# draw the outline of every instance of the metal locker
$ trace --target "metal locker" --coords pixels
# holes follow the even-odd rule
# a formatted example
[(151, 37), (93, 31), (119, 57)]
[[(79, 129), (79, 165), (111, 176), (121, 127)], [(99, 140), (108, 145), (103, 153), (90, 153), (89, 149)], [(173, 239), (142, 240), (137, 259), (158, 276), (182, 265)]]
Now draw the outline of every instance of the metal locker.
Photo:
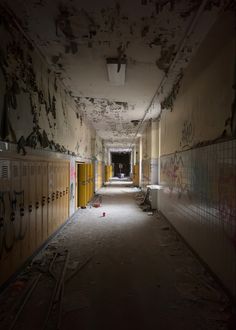
[[(67, 205), (68, 195), (66, 195), (67, 180), (68, 176), (68, 165), (69, 164), (65, 163), (63, 169), (63, 214), (65, 219), (67, 219), (67, 207), (68, 207)], [(78, 185), (78, 182), (77, 183)]]
[(29, 251), (31, 255), (35, 250), (37, 245), (37, 237), (36, 216), (35, 208), (36, 200), (36, 184), (37, 166), (35, 162), (29, 162), (29, 185), (28, 189), (29, 197), (28, 211), (29, 215), (30, 238)]
[(0, 285), (10, 276), (12, 271), (11, 267), (12, 265), (11, 261), (10, 248), (13, 247), (14, 241), (14, 230), (12, 222), (10, 221), (11, 209), (10, 197), (11, 171), (11, 164), (10, 160), (0, 159), (0, 269), (3, 271), (0, 271)]
[(95, 183), (95, 178), (94, 171), (95, 173), (95, 168), (94, 164), (91, 164), (91, 199), (92, 199), (94, 195)]
[(36, 222), (37, 238), (36, 236), (37, 241), (36, 242), (38, 248), (42, 243), (43, 241), (43, 226), (42, 207), (42, 202), (41, 204), (42, 196), (42, 191), (43, 173), (42, 162), (37, 162), (36, 169), (36, 195), (35, 206)]
[(30, 227), (28, 207), (29, 203), (29, 183), (30, 185), (29, 178), (29, 166), (28, 162), (23, 161), (21, 164), (21, 189), (23, 193), (24, 198), (24, 202), (21, 209), (21, 235), (22, 239), (21, 248), (21, 254), (22, 260), (26, 260), (29, 256), (30, 242)]
[(82, 207), (86, 207), (87, 203), (87, 174), (86, 176), (87, 168), (87, 164), (79, 164), (79, 200), (79, 206)]
[(57, 229), (59, 225), (58, 216), (58, 180), (58, 166), (56, 161), (54, 164), (53, 162), (53, 170), (54, 174), (53, 183), (53, 232)]
[(53, 210), (54, 196), (53, 187), (54, 189), (53, 183), (54, 177), (53, 164), (51, 161), (48, 165), (48, 196), (47, 200), (48, 208), (48, 232), (50, 236), (53, 232)]
[(41, 200), (42, 210), (42, 225), (43, 241), (45, 241), (48, 237), (49, 233), (48, 232), (48, 205), (47, 201), (48, 191), (48, 166), (47, 162), (42, 162), (42, 196)]
[(63, 168), (64, 164), (62, 163), (60, 163), (59, 168), (59, 211), (60, 221), (60, 225), (62, 225), (62, 223), (63, 223), (65, 219), (64, 220), (63, 207), (63, 198), (62, 200), (63, 194), (62, 195), (63, 187), (62, 189), (63, 183)]
[(88, 201), (92, 200), (91, 199), (91, 195), (92, 191), (91, 186), (92, 181), (91, 180), (91, 164), (88, 164), (88, 192), (89, 190), (88, 195)]
[(14, 229), (14, 243), (13, 247), (11, 251), (12, 265), (12, 273), (20, 266), (22, 262), (21, 257), (21, 230), (22, 224), (21, 213), (20, 209), (24, 203), (24, 198), (23, 193), (21, 189), (21, 166), (20, 161), (14, 160), (11, 163), (11, 185), (10, 204), (11, 210), (10, 221), (12, 222)]
[(65, 199), (65, 213), (66, 219), (68, 218), (69, 214), (69, 182), (70, 178), (69, 173), (70, 173), (69, 171), (70, 165), (68, 162), (65, 167), (65, 188), (66, 192)]
[(85, 192), (86, 198), (85, 202), (86, 206), (89, 200), (89, 164), (85, 164), (85, 187), (86, 185)]

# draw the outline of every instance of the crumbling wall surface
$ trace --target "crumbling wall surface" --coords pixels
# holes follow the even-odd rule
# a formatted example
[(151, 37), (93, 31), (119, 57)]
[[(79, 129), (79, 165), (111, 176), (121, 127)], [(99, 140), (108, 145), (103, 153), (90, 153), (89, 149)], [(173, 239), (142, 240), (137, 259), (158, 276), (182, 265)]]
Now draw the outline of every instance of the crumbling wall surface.
[(158, 184), (158, 167), (159, 145), (159, 131), (158, 126), (159, 124), (157, 120), (149, 120), (146, 124), (144, 129), (142, 133), (142, 181), (141, 186), (145, 189), (148, 184)]
[(150, 176), (151, 156), (151, 134), (152, 124), (150, 119), (145, 125), (145, 127), (142, 133), (142, 172), (141, 185), (145, 190), (145, 188), (149, 183), (150, 185)]
[(235, 61), (236, 53), (235, 13), (226, 12), (221, 15), (201, 46), (184, 74), (172, 111), (163, 111), (160, 124), (161, 134), (160, 178), (163, 189), (160, 194), (159, 203), (160, 210), (168, 219), (221, 281), (231, 294), (236, 295), (236, 139), (235, 121), (236, 115), (236, 65)]
[(92, 145), (91, 140), (94, 134), (94, 129), (89, 126), (70, 94), (65, 88), (60, 80), (60, 75), (50, 70), (44, 59), (36, 49), (25, 38), (9, 15), (0, 6), (0, 38), (1, 42), (0, 49), (0, 77), (1, 81), (0, 98), (0, 139), (18, 144), (18, 151), (22, 153), (26, 152), (27, 147), (49, 150), (80, 157), (91, 158), (92, 154)]

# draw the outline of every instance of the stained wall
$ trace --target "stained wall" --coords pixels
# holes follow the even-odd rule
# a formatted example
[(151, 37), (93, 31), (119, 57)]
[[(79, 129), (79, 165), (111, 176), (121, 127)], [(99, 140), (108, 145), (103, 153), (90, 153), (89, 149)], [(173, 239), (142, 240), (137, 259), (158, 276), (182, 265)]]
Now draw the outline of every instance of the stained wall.
[(41, 54), (25, 37), (8, 15), (0, 8), (0, 38), (1, 42), (0, 51), (0, 167), (0, 285), (4, 283), (50, 236), (63, 225), (76, 208), (76, 162), (83, 162), (90, 163), (102, 160), (102, 141), (96, 133), (93, 127), (89, 125), (73, 98), (60, 80), (60, 75), (52, 71)]
[(223, 13), (210, 32), (200, 47), (198, 52), (189, 65), (181, 82), (178, 96), (174, 101), (173, 111), (167, 110), (163, 111), (160, 123), (161, 136), (160, 179), (163, 189), (160, 194), (159, 203), (160, 210), (169, 220), (189, 244), (220, 280), (232, 295), (236, 295), (236, 165), (235, 120), (236, 116), (235, 65), (236, 44), (235, 35), (235, 18), (232, 13)]

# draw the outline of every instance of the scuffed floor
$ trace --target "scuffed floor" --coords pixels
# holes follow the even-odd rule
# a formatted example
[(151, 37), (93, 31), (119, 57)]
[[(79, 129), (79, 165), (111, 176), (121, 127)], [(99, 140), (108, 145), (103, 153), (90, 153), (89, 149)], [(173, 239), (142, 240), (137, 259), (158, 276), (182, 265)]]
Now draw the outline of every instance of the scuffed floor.
[[(42, 275), (37, 286), (18, 319), (13, 329), (56, 329), (56, 323), (60, 329), (105, 330), (123, 330), (127, 329), (160, 330), (179, 329), (184, 330), (217, 329), (228, 329), (227, 325), (230, 311), (230, 306), (227, 298), (214, 281), (164, 219), (155, 214), (151, 215), (141, 210), (136, 200), (138, 190), (123, 183), (120, 187), (118, 184), (101, 189), (102, 201), (101, 207), (97, 208), (93, 207), (78, 211), (72, 219), (50, 243), (48, 247), (37, 256), (32, 265), (25, 270), (17, 280), (20, 288), (16, 290), (14, 284), (5, 292), (4, 303), (2, 298), (0, 302), (2, 307), (0, 329), (8, 329), (14, 318), (10, 313), (8, 305), (12, 304), (21, 298), (29, 282), (41, 273)], [(58, 252), (54, 267), (55, 274), (60, 274), (63, 264), (69, 250), (69, 259), (65, 279), (64, 291), (59, 300), (59, 306), (54, 305), (45, 325), (50, 300), (56, 280), (50, 275), (49, 266), (56, 252)], [(17, 310), (12, 307), (12, 313)]]

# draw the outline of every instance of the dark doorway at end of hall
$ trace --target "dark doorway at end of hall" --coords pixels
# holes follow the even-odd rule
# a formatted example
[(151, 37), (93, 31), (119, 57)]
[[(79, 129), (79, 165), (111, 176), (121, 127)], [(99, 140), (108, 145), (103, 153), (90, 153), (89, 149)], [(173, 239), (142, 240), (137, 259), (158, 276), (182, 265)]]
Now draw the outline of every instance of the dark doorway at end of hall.
[(130, 176), (130, 172), (131, 168), (130, 169), (131, 153), (129, 152), (112, 152), (111, 155), (111, 161), (113, 165), (114, 172), (114, 176), (116, 177), (120, 177), (125, 176), (125, 177)]

